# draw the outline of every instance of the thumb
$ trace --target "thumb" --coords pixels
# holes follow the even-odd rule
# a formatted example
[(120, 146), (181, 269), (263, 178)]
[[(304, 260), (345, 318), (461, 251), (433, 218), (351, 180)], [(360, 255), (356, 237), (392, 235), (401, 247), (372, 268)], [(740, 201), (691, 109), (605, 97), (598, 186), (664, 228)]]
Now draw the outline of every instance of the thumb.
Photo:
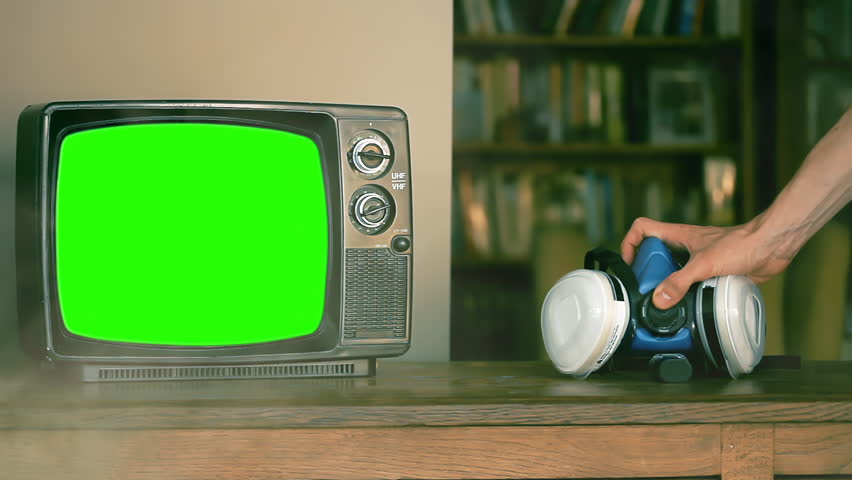
[(664, 310), (672, 307), (682, 300), (693, 283), (706, 279), (702, 277), (702, 269), (701, 265), (695, 262), (688, 262), (684, 268), (670, 275), (656, 287), (653, 296), (653, 302), (656, 307)]

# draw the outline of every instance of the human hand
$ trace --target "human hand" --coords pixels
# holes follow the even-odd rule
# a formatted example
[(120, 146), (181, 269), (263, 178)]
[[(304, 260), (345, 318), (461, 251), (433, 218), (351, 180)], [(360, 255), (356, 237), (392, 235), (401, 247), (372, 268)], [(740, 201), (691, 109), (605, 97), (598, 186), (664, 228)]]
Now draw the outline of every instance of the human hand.
[(646, 237), (657, 237), (673, 249), (686, 250), (690, 256), (689, 261), (679, 270), (673, 273), (657, 286), (653, 294), (653, 302), (656, 308), (669, 309), (682, 299), (692, 284), (723, 275), (746, 275), (756, 283), (765, 281), (782, 272), (789, 264), (795, 254), (785, 244), (786, 240), (778, 235), (767, 235), (757, 229), (760, 217), (746, 224), (730, 227), (699, 226), (661, 222), (645, 218), (636, 218), (621, 244), (621, 253), (625, 263), (632, 264), (639, 246)]

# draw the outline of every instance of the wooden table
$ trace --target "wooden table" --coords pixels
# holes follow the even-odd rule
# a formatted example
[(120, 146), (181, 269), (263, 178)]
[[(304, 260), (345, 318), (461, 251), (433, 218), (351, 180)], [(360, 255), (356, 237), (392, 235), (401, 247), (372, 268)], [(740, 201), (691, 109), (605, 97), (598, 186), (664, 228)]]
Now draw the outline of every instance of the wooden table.
[(700, 379), (684, 384), (654, 384), (643, 371), (601, 375), (580, 382), (560, 375), (547, 363), (405, 363), (380, 361), (376, 377), (343, 379), (253, 380), (86, 384), (50, 381), (17, 371), (0, 376), (0, 479), (149, 479), (406, 478), (528, 478), (671, 477), (720, 476), (725, 479), (770, 479), (774, 475), (852, 475), (852, 363), (813, 363), (796, 370), (764, 370), (739, 380)]

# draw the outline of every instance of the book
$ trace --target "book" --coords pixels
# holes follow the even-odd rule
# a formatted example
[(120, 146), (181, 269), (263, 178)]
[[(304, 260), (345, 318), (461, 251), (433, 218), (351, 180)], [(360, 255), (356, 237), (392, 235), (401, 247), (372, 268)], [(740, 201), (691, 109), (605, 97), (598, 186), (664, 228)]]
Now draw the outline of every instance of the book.
[(645, 3), (645, 0), (629, 0), (624, 21), (623, 21), (620, 33), (626, 36), (630, 37), (634, 36), (642, 9)]
[(481, 33), (487, 35), (493, 35), (498, 33), (497, 22), (494, 9), (492, 7), (491, 0), (477, 0), (478, 4), (478, 8), (481, 14), (482, 28)]
[(605, 139), (608, 143), (615, 144), (622, 144), (625, 140), (625, 123), (624, 112), (622, 108), (623, 88), (623, 75), (620, 67), (614, 64), (607, 64), (603, 66), (603, 92), (605, 116)]
[(494, 167), (492, 171), (494, 202), (494, 210), (496, 219), (497, 241), (500, 257), (508, 259), (528, 259), (532, 243), (535, 211), (534, 210), (534, 177), (533, 173), (510, 167)]
[(677, 26), (677, 33), (682, 36), (688, 36), (692, 34), (695, 24), (695, 20), (697, 5), (699, 0), (681, 0), (680, 8), (678, 13)]
[(589, 135), (589, 139), (594, 140), (600, 140), (602, 136), (603, 124), (603, 101), (601, 65), (597, 63), (591, 62), (586, 65), (586, 80), (585, 84), (586, 90), (586, 107), (587, 111), (586, 116)]
[(507, 34), (516, 34), (520, 32), (520, 26), (511, 5), (512, 0), (494, 0), (494, 12), (497, 23), (497, 29), (500, 33)]
[(489, 258), (495, 254), (490, 210), (490, 189), (487, 175), (482, 175), (468, 169), (457, 172), (459, 199), (463, 222), (465, 251), (477, 257)]
[(672, 0), (657, 0), (655, 15), (651, 24), (651, 35), (660, 36), (667, 34), (667, 28), (668, 20), (671, 15)]
[(572, 71), (573, 59), (569, 57), (565, 57), (562, 61), (562, 70), (561, 105), (554, 105), (553, 108), (558, 108), (562, 119), (562, 141), (570, 141), (574, 136), (572, 118), (572, 102), (574, 102), (573, 82)]
[(479, 139), (484, 142), (519, 141), (522, 137), (522, 122), (520, 118), (522, 103), (522, 71), (519, 58), (507, 55), (499, 55), (476, 63), (476, 78), (475, 82), (481, 94), (481, 105), (482, 133)]
[(705, 16), (706, 6), (707, 0), (696, 0), (695, 10), (694, 14), (693, 25), (691, 30), (693, 35), (698, 36), (702, 34), (704, 30)]
[(563, 102), (563, 92), (562, 90), (564, 73), (562, 64), (559, 60), (554, 60), (549, 63), (549, 94), (550, 113), (548, 133), (548, 141), (555, 144), (563, 141), (562, 132), (563, 134), (563, 121), (561, 109)]
[(595, 33), (606, 35), (619, 35), (630, 0), (610, 0), (604, 3), (598, 15), (597, 22), (595, 29)]
[(462, 11), (464, 16), (466, 32), (467, 34), (476, 35), (484, 33), (482, 14), (480, 10), (479, 0), (460, 0), (462, 3)]
[(495, 68), (493, 60), (484, 60), (477, 63), (477, 78), (480, 89), (482, 92), (482, 141), (487, 142), (492, 142), (495, 138), (495, 124), (494, 119), (496, 115), (496, 107), (494, 103), (495, 98), (494, 73)]
[(463, 1), (459, 0), (453, 0), (453, 34), (458, 35), (467, 34), (468, 31), (463, 4)]
[(522, 63), (521, 68), (520, 91), (520, 110), (522, 134), (525, 141), (534, 142), (546, 142), (549, 134), (551, 105), (549, 87), (549, 69), (547, 61), (537, 58), (533, 58)]
[(487, 120), (491, 125), (492, 130), (491, 135), (487, 140), (498, 142), (502, 141), (502, 122), (509, 110), (509, 100), (506, 95), (508, 88), (507, 82), (508, 78), (507, 71), (509, 59), (506, 55), (497, 55), (491, 62), (491, 67), (489, 73), (491, 76), (489, 87), (486, 91), (490, 104), (490, 115)]
[(460, 143), (480, 141), (483, 137), (483, 92), (479, 89), (477, 67), (475, 61), (467, 57), (458, 56), (454, 58), (453, 71), (453, 134), (454, 142)]
[(500, 126), (498, 130), (498, 134), (501, 141), (506, 142), (519, 142), (522, 137), (522, 128), (520, 120), (521, 96), (521, 69), (520, 60), (516, 57), (507, 57), (502, 64), (502, 74), (505, 78), (503, 84), (504, 88), (503, 91), (497, 93), (503, 95), (505, 99), (504, 109), (501, 116), (498, 120)]
[(586, 62), (583, 60), (575, 60), (570, 63), (571, 88), (570, 93), (571, 97), (570, 130), (572, 133), (572, 139), (582, 139), (585, 135), (587, 124), (587, 111), (586, 104), (587, 100), (586, 91)]
[(575, 17), (580, 1), (581, 0), (563, 0), (561, 8), (554, 27), (553, 33), (558, 36), (562, 36), (567, 35), (571, 24)]

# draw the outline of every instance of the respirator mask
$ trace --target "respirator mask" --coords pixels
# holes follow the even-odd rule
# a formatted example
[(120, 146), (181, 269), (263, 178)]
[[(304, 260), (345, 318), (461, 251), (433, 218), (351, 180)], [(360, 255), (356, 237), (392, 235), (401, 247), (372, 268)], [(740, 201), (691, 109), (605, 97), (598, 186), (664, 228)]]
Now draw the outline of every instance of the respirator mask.
[(653, 291), (665, 278), (680, 268), (670, 252), (660, 239), (649, 237), (642, 242), (632, 266), (628, 266), (618, 253), (598, 247), (585, 255), (584, 269), (572, 271), (556, 282), (547, 295), (542, 306), (541, 323), (543, 339), (548, 355), (558, 370), (581, 379), (605, 366), (609, 369), (647, 364), (656, 379), (669, 382), (689, 380), (696, 368), (709, 375), (720, 374), (734, 378), (752, 371), (762, 358), (765, 346), (765, 310), (760, 290), (749, 278), (739, 275), (720, 276), (693, 285), (683, 299), (669, 310), (659, 310), (652, 303)]

